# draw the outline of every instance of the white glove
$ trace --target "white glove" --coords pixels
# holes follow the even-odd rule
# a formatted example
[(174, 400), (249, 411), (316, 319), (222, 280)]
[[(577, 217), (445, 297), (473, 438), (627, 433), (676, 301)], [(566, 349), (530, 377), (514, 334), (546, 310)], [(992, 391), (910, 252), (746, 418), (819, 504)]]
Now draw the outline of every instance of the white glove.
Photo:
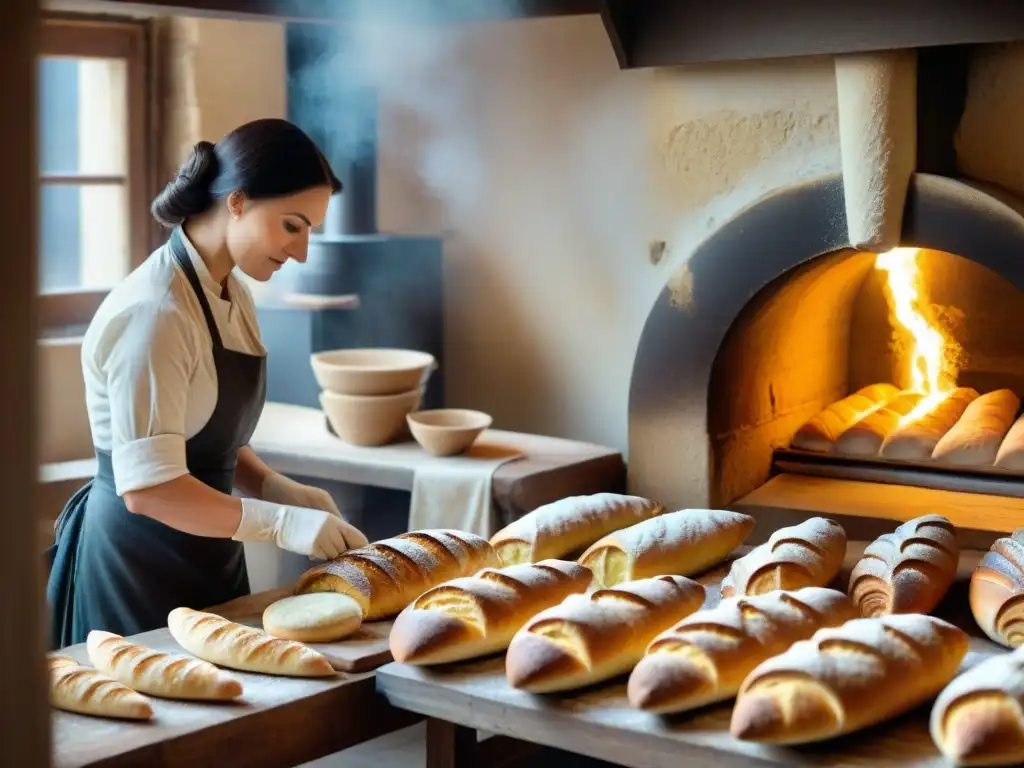
[(261, 500), (242, 498), (242, 517), (238, 528), (232, 538), (237, 541), (273, 541), (279, 548), (320, 559), (333, 559), (348, 550), (366, 545), (368, 541), (360, 531), (339, 517), (321, 510), (283, 505)]
[(260, 497), (265, 501), (288, 505), (321, 510), (341, 517), (341, 513), (329, 493), (323, 489), (299, 483), (277, 472), (267, 475), (263, 483)]

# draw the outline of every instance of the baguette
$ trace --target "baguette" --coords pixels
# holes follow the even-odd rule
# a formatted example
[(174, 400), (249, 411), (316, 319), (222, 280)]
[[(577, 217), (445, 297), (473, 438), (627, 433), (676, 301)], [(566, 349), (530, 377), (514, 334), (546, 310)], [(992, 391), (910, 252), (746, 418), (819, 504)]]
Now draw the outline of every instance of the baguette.
[(540, 612), (516, 633), (509, 646), (506, 658), (506, 676), (511, 686), (534, 694), (575, 689), (606, 680), (629, 671), (642, 657), (647, 644), (658, 634), (701, 607), (706, 593), (701, 585), (685, 577), (670, 575), (626, 583), (611, 589), (598, 590), (586, 595), (572, 594), (559, 605)]
[(758, 664), (784, 651), (797, 641), (809, 638), (820, 628), (838, 626), (856, 617), (856, 610), (848, 597), (839, 591), (817, 587), (807, 587), (794, 592), (778, 591), (759, 596), (726, 599), (715, 608), (692, 614), (653, 640), (628, 680), (627, 695), (631, 706), (653, 713), (670, 714), (733, 698), (746, 677)]
[(1024, 472), (1024, 415), (1020, 415), (1013, 424), (1000, 444), (994, 464), (998, 468), (1009, 471)]
[(433, 529), (406, 533), (346, 552), (334, 560), (315, 566), (300, 577), (296, 590), (300, 594), (318, 592), (336, 592), (350, 596), (359, 603), (365, 621), (384, 619), (395, 615), (427, 590), (454, 578), (471, 575), (484, 568), (498, 566), (498, 559), (493, 549), (485, 539), (470, 533), (452, 530)]
[(644, 498), (608, 493), (569, 497), (540, 507), (512, 523), (494, 535), (490, 541), (504, 565), (536, 562), (547, 559), (560, 558), (579, 552), (607, 534), (659, 515), (665, 511), (662, 505)]
[(153, 716), (152, 706), (146, 697), (94, 669), (80, 664), (70, 657), (58, 656), (47, 659), (50, 677), (49, 697), (53, 707), (66, 711), (101, 717), (136, 720), (148, 720)]
[(183, 655), (164, 653), (135, 644), (116, 634), (95, 630), (87, 636), (87, 651), (91, 662), (99, 671), (136, 691), (158, 697), (187, 700), (232, 700), (243, 694), (242, 683), (236, 678), (222, 671), (210, 663)]
[(846, 538), (844, 529), (836, 522), (826, 518), (813, 517), (795, 526), (778, 529), (767, 541), (733, 563), (721, 586), (722, 598), (738, 595), (759, 595), (775, 590), (793, 590), (808, 586), (827, 586), (838, 574), (845, 558)]
[(880, 453), (884, 458), (909, 461), (929, 461), (940, 440), (951, 430), (971, 403), (980, 396), (973, 388), (959, 387), (948, 393), (932, 407), (921, 414), (908, 419), (901, 420), (900, 424), (890, 432), (883, 442)]
[(991, 466), (995, 464), (1000, 447), (1012, 425), (1020, 406), (1020, 398), (1009, 389), (999, 389), (979, 396), (969, 404), (958, 421), (937, 443), (932, 453), (931, 459), (944, 464), (960, 466)]
[(839, 627), (821, 629), (810, 639), (796, 642), (790, 649), (760, 664), (742, 683), (733, 712), (730, 731), (738, 739), (779, 744), (798, 744), (826, 740), (891, 719), (935, 696), (954, 676), (968, 649), (968, 637), (962, 630), (937, 618), (916, 614), (899, 614), (870, 619), (854, 619)]
[(835, 442), (834, 453), (841, 456), (858, 457), (873, 457), (878, 455), (885, 439), (898, 425), (901, 419), (912, 411), (925, 398), (922, 393), (910, 390), (904, 390), (883, 406), (876, 409), (845, 430)]
[(592, 573), (578, 563), (547, 559), (541, 563), (509, 566), (500, 570), (486, 569), (473, 576), (455, 579), (428, 591), (419, 597), (398, 616), (390, 634), (390, 649), (396, 661), (420, 665), (437, 664), (478, 657), (506, 649), (513, 636), (528, 620), (542, 610), (559, 603), (570, 594), (585, 592), (592, 580)]
[(319, 653), (295, 641), (275, 638), (257, 629), (232, 622), (216, 615), (181, 607), (171, 611), (168, 617), (168, 627), (172, 636), (186, 651), (210, 663), (238, 670), (266, 674), (299, 677), (322, 677), (333, 676), (335, 672), (326, 658)]
[(1024, 705), (1024, 648), (1013, 652), (986, 659), (952, 681), (940, 694), (931, 711), (930, 730), (933, 741), (952, 764), (964, 766), (1014, 765), (1024, 762), (1024, 721), (1021, 716)]
[(989, 638), (1002, 645), (1015, 648), (1024, 644), (1024, 528), (1018, 528), (1011, 536), (997, 539), (972, 573), (969, 595), (970, 607), (976, 622)]
[(800, 427), (791, 441), (791, 448), (824, 453), (833, 453), (837, 439), (845, 430), (875, 410), (885, 405), (900, 393), (898, 388), (890, 384), (876, 384), (865, 387), (825, 408)]
[(665, 574), (692, 575), (705, 570), (721, 561), (747, 538), (755, 525), (754, 519), (746, 515), (725, 510), (688, 509), (658, 516), (610, 534), (591, 545), (578, 561), (591, 570), (598, 585), (608, 587), (621, 583)]
[(959, 557), (959, 548), (955, 529), (948, 519), (940, 515), (925, 515), (902, 524), (892, 533), (881, 535), (865, 549), (864, 555), (851, 572), (849, 594), (863, 616), (872, 617), (896, 613), (930, 613), (947, 592), (956, 576)]

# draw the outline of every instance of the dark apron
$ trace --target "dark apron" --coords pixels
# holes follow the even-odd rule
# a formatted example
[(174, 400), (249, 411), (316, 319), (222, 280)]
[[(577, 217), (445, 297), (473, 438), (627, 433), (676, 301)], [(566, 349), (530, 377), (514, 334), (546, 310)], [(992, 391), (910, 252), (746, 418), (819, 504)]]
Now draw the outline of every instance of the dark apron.
[[(166, 626), (168, 612), (179, 606), (200, 609), (250, 594), (243, 545), (231, 539), (202, 537), (181, 532), (151, 518), (130, 513), (116, 492), (110, 453), (96, 449), (98, 468), (95, 478), (73, 496), (57, 519), (55, 544), (47, 550), (50, 566), (47, 594), (51, 612), (51, 647), (58, 648), (85, 641), (89, 630), (105, 630), (126, 636)], [(238, 449), (249, 442), (261, 414), (266, 396), (266, 358), (225, 349), (197, 274), (177, 230), (167, 245), (192, 286), (204, 313), (212, 341), (218, 386), (215, 410), (202, 430), (186, 442), (187, 468), (194, 477), (222, 493), (232, 494)]]

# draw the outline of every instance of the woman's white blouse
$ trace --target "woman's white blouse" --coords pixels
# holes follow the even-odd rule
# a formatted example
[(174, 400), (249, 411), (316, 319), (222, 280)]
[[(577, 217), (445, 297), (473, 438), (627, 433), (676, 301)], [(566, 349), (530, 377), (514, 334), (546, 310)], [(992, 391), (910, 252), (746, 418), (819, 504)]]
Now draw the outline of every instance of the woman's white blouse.
[[(164, 483), (187, 474), (185, 442), (200, 431), (212, 415), (217, 400), (217, 380), (210, 334), (196, 294), (166, 245), (155, 252), (110, 293), (97, 312), (83, 340), (82, 358), (87, 406), (94, 446), (111, 454), (118, 495)], [(261, 342), (254, 304), (248, 289), (232, 274), (227, 279), (227, 299), (222, 298), (222, 289), (210, 275), (200, 255), (182, 234), (186, 249), (203, 288), (225, 348), (261, 356), (267, 353)]]

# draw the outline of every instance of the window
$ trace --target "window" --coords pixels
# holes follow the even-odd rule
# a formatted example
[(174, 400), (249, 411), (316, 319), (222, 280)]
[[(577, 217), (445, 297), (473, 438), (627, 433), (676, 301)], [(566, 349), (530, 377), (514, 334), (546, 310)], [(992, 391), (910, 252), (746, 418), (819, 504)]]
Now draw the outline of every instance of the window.
[(39, 118), (40, 227), (38, 269), (42, 327), (86, 324), (108, 291), (148, 255), (150, 241), (147, 136), (146, 28), (142, 24), (85, 20), (48, 19), (43, 24), (38, 74)]

